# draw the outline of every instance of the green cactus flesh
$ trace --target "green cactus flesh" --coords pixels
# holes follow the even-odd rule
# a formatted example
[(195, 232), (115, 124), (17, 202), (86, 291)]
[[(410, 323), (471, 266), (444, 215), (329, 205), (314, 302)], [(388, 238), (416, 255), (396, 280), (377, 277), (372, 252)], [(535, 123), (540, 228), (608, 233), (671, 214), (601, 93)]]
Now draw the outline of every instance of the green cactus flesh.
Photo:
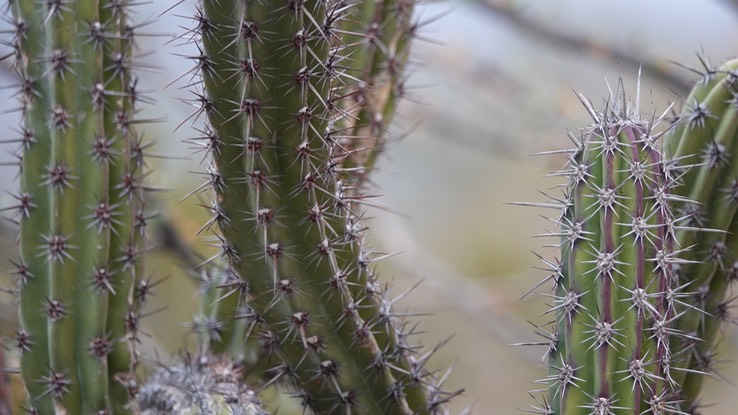
[(62, 408), (71, 414), (125, 413), (134, 381), (140, 296), (137, 292), (144, 217), (142, 201), (142, 144), (131, 127), (134, 121), (135, 82), (130, 73), (133, 32), (127, 21), (127, 2), (85, 0), (40, 2), (33, 0), (17, 0), (9, 3), (14, 16), (17, 68), (21, 81), (22, 130), (21, 181), (17, 218), (20, 224), (20, 256), (17, 266), (21, 324), (15, 346), (22, 352), (21, 369), (28, 393), (29, 412), (52, 414)]
[[(373, 257), (367, 253), (360, 213), (364, 199), (349, 186), (350, 171), (342, 165), (352, 151), (341, 145), (346, 139), (344, 99), (355, 89), (354, 75), (345, 69), (358, 42), (344, 42), (340, 28), (361, 2), (303, 0), (278, 2), (203, 1), (194, 22), (202, 53), (195, 58), (204, 89), (195, 92), (198, 111), (207, 113), (208, 124), (202, 138), (213, 157), (206, 186), (215, 194), (208, 226), (217, 224), (219, 253), (202, 267), (221, 262), (220, 278), (206, 277), (212, 287), (220, 287), (220, 293), (207, 292), (212, 307), (205, 306), (196, 326), (202, 328), (211, 349), (248, 359), (250, 354), (260, 356), (251, 371), (264, 374), (261, 381), (270, 384), (278, 381), (297, 387), (305, 405), (317, 413), (409, 414), (442, 412), (451, 395), (442, 392), (424, 366), (430, 354), (417, 354), (383, 290), (372, 270)], [(399, 2), (384, 2), (396, 10)]]
[(673, 339), (689, 337), (675, 328), (675, 322), (688, 308), (681, 302), (682, 290), (677, 284), (674, 268), (686, 262), (684, 248), (676, 245), (675, 234), (677, 228), (672, 207), (676, 182), (669, 161), (663, 158), (655, 127), (663, 118), (642, 120), (627, 102), (620, 88), (601, 112), (595, 111), (591, 104), (582, 99), (595, 123), (585, 130), (580, 140), (570, 135), (577, 146), (570, 154), (566, 168), (559, 173), (569, 178), (561, 217), (553, 219), (559, 226), (561, 260), (553, 265), (554, 294), (550, 296), (553, 304), (547, 314), (553, 318), (552, 330), (542, 329), (540, 333), (547, 337), (549, 376), (539, 381), (547, 387), (549, 397), (533, 407), (532, 412), (544, 414), (652, 414), (675, 413), (680, 404), (675, 374), (681, 370), (670, 348)]
[(738, 206), (738, 110), (738, 60), (732, 60), (717, 68), (706, 66), (707, 72), (702, 81), (693, 88), (678, 118), (678, 125), (667, 138), (667, 147), (674, 162), (673, 168), (679, 174), (679, 185), (674, 192), (682, 198), (674, 203), (682, 229), (676, 232), (678, 244), (683, 247), (691, 247), (689, 261), (678, 268), (679, 284), (692, 294), (682, 300), (693, 308), (676, 322), (676, 329), (689, 335), (672, 344), (674, 355), (684, 362), (683, 366), (687, 369), (676, 374), (673, 379), (681, 386), (681, 397), (685, 402), (684, 407), (696, 405), (702, 382), (706, 374), (713, 372), (715, 348), (721, 322), (732, 321), (730, 299), (727, 295), (730, 283), (738, 278), (735, 233), (738, 228), (738, 221), (735, 214)]

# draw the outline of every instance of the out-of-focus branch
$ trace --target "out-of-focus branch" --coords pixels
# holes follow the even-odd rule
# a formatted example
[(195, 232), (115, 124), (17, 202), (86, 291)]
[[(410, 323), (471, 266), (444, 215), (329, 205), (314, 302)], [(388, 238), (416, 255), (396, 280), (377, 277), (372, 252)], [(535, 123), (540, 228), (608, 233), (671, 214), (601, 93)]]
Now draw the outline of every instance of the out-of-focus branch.
[[(448, 305), (464, 315), (478, 327), (485, 331), (489, 337), (504, 345), (516, 344), (531, 337), (530, 331), (525, 322), (515, 316), (510, 310), (517, 299), (504, 298), (483, 287), (454, 266), (435, 255), (431, 254), (411, 232), (400, 218), (394, 215), (386, 215), (379, 219), (372, 221), (372, 228), (376, 234), (382, 236), (382, 248), (397, 252), (401, 249), (406, 249), (400, 255), (394, 256), (393, 262), (409, 277), (422, 279), (424, 285), (429, 287), (444, 298)], [(517, 347), (513, 350), (532, 361), (540, 360), (543, 348)]]
[[(615, 61), (637, 68), (642, 68), (643, 74), (659, 80), (667, 84), (670, 89), (681, 95), (686, 95), (691, 87), (691, 82), (687, 79), (674, 74), (676, 67), (672, 69), (656, 62), (650, 62), (641, 57), (631, 55), (625, 52), (604, 44), (559, 32), (540, 23), (522, 16), (518, 9), (514, 6), (514, 2), (495, 0), (472, 0), (484, 9), (504, 19), (529, 36), (558, 48), (585, 53)], [(738, 0), (728, 0), (733, 3), (738, 7)]]
[(738, 0), (723, 0), (723, 2), (727, 4), (731, 8), (734, 13), (738, 14)]

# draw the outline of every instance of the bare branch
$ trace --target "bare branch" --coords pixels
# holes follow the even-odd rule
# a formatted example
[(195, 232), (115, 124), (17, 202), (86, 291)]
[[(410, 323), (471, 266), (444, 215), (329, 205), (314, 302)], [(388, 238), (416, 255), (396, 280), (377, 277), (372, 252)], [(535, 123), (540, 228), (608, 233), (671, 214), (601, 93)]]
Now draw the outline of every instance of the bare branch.
[[(538, 22), (525, 18), (513, 7), (513, 2), (494, 0), (474, 0), (474, 2), (495, 15), (503, 18), (528, 36), (562, 49), (585, 53), (615, 61), (631, 66), (636, 70), (641, 66), (643, 74), (654, 78), (666, 83), (671, 90), (681, 95), (685, 95), (691, 88), (691, 83), (688, 79), (675, 75), (673, 71), (655, 62), (646, 61), (641, 57), (631, 55), (626, 52), (595, 41), (588, 40), (556, 31)], [(738, 4), (738, 0), (728, 0), (732, 3)]]

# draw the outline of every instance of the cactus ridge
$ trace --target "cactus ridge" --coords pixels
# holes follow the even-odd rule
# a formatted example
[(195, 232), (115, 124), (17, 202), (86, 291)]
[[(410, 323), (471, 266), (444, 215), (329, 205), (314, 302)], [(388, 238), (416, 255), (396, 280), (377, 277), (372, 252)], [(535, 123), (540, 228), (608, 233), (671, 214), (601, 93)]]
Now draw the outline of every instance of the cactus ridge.
[[(199, 43), (194, 68), (185, 74), (192, 89), (195, 109), (188, 120), (208, 119), (199, 136), (190, 140), (208, 159), (204, 183), (190, 194), (208, 191), (215, 197), (208, 207), (212, 215), (199, 231), (215, 231), (214, 245), (218, 252), (198, 267), (204, 286), (203, 308), (192, 324), (210, 350), (250, 361), (251, 371), (262, 375), (263, 388), (276, 382), (296, 388), (304, 406), (318, 413), (354, 412), (392, 414), (445, 413), (445, 403), (456, 394), (441, 391), (445, 377), (435, 378), (423, 367), (436, 349), (423, 354), (409, 340), (414, 330), (403, 323), (404, 315), (392, 311), (393, 300), (374, 274), (374, 263), (383, 257), (366, 247), (362, 207), (371, 203), (370, 196), (360, 191), (360, 181), (349, 158), (361, 150), (358, 141), (379, 142), (364, 131), (361, 104), (352, 103), (361, 82), (352, 67), (366, 51), (377, 57), (370, 71), (381, 72), (392, 66), (395, 78), (388, 86), (400, 86), (402, 61), (406, 59), (411, 1), (354, 2), (305, 0), (280, 2), (201, 1), (192, 28), (181, 38)], [(389, 37), (379, 36), (377, 23)]]
[(141, 307), (152, 284), (140, 278), (146, 221), (150, 217), (143, 200), (146, 170), (144, 159), (150, 146), (132, 128), (143, 121), (136, 116), (136, 101), (147, 101), (136, 88), (137, 82), (131, 71), (134, 31), (138, 28), (128, 22), (128, 0), (103, 1), (81, 0), (39, 2), (32, 0), (16, 0), (7, 2), (13, 17), (15, 58), (22, 120), (19, 154), (21, 171), (19, 192), (15, 205), (3, 210), (13, 210), (20, 227), (20, 254), (14, 263), (20, 306), (20, 326), (13, 346), (21, 352), (21, 371), (28, 394), (27, 413), (52, 414), (62, 410), (77, 414), (127, 413), (137, 385), (134, 371), (139, 362), (138, 350)]
[(704, 68), (701, 81), (694, 87), (676, 118), (678, 125), (667, 138), (667, 149), (676, 162), (672, 168), (680, 173), (680, 185), (675, 192), (685, 200), (675, 203), (675, 208), (682, 212), (683, 226), (704, 228), (704, 232), (677, 231), (676, 237), (681, 246), (692, 246), (691, 261), (678, 267), (679, 283), (688, 286), (693, 295), (686, 297), (683, 301), (691, 307), (677, 322), (677, 328), (684, 333), (689, 333), (690, 337), (673, 345), (673, 351), (683, 357), (686, 370), (676, 374), (675, 379), (682, 387), (682, 397), (689, 406), (696, 406), (704, 373), (714, 374), (717, 339), (721, 323), (733, 321), (730, 288), (735, 279), (737, 242), (733, 235), (738, 226), (736, 211), (738, 206), (734, 191), (738, 172), (735, 160), (738, 144), (738, 63), (735, 59), (714, 68), (706, 59), (701, 59)]
[(542, 414), (648, 414), (683, 413), (682, 389), (676, 379), (687, 371), (683, 354), (673, 344), (695, 341), (693, 334), (679, 328), (679, 321), (695, 308), (688, 300), (692, 295), (689, 284), (680, 284), (676, 270), (693, 263), (691, 247), (680, 244), (677, 235), (693, 233), (693, 228), (684, 225), (685, 217), (673, 204), (691, 202), (677, 191), (687, 169), (675, 170), (676, 161), (662, 155), (661, 138), (674, 126), (660, 127), (667, 113), (641, 118), (638, 105), (630, 104), (620, 81), (615, 92), (611, 92), (602, 110), (596, 110), (591, 102), (579, 96), (594, 123), (578, 136), (568, 133), (576, 148), (568, 151), (566, 167), (552, 174), (567, 178), (563, 197), (555, 197), (549, 202), (535, 205), (556, 209), (561, 216), (551, 218), (558, 228), (547, 235), (559, 239), (560, 260), (542, 260), (550, 273), (536, 288), (547, 282), (553, 282), (553, 294), (543, 294), (552, 302), (544, 315), (551, 315), (551, 322), (535, 330), (543, 341), (525, 344), (547, 346), (547, 351), (542, 360), (549, 367), (549, 375), (537, 382), (545, 387), (546, 394), (529, 407), (528, 412)]

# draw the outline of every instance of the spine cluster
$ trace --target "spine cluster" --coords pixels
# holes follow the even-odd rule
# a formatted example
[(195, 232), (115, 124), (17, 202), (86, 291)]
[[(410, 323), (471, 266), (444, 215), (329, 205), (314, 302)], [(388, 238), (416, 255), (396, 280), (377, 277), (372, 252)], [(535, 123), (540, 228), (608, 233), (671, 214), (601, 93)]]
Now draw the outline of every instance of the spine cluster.
[(539, 329), (548, 348), (545, 358), (550, 369), (549, 376), (539, 381), (546, 387), (548, 397), (532, 407), (533, 413), (562, 415), (583, 414), (652, 414), (681, 413), (680, 385), (676, 380), (683, 369), (681, 357), (670, 348), (674, 342), (688, 340), (691, 336), (678, 330), (676, 321), (691, 307), (684, 300), (687, 288), (679, 285), (676, 268), (691, 261), (684, 259), (689, 251), (678, 244), (676, 237), (682, 219), (673, 207), (679, 180), (671, 161), (663, 157), (657, 126), (663, 118), (641, 119), (620, 90), (609, 98), (603, 111), (596, 111), (590, 103), (582, 99), (594, 122), (580, 137), (570, 136), (577, 146), (569, 153), (566, 167), (557, 173), (568, 178), (565, 195), (560, 204), (561, 216), (552, 219), (559, 227), (552, 235), (560, 239), (560, 259), (549, 263), (552, 273), (547, 279), (553, 282), (555, 294), (547, 294), (552, 304), (546, 314), (552, 317), (550, 326)]
[(137, 396), (137, 402), (141, 415), (268, 415), (262, 408), (254, 392), (244, 385), (244, 368), (221, 356), (217, 357), (203, 355), (196, 358), (189, 356), (179, 363), (160, 369), (150, 377)]
[(261, 1), (202, 1), (191, 34), (201, 53), (195, 57), (197, 78), (192, 82), (197, 110), (194, 119), (204, 112), (207, 122), (196, 141), (210, 153), (206, 183), (195, 191), (212, 191), (211, 218), (203, 228), (215, 230), (218, 253), (200, 266), (220, 268), (207, 281), (206, 303), (197, 324), (211, 350), (254, 360), (251, 370), (265, 386), (277, 382), (296, 388), (304, 406), (317, 413), (415, 414), (442, 413), (451, 394), (441, 391), (439, 382), (423, 367), (433, 352), (423, 353), (408, 339), (412, 333), (392, 307), (393, 302), (372, 270), (377, 258), (365, 244), (365, 226), (360, 219), (368, 197), (361, 191), (362, 176), (384, 139), (385, 123), (402, 91), (402, 69), (407, 57), (407, 43), (413, 31), (410, 21), (411, 1), (319, 1), (315, 0)]
[(127, 0), (72, 0), (56, 1), (14, 0), (8, 3), (12, 11), (20, 103), (23, 119), (20, 130), (21, 188), (13, 208), (20, 227), (20, 254), (15, 262), (20, 309), (20, 324), (14, 346), (21, 352), (21, 370), (28, 393), (27, 413), (53, 414), (63, 410), (71, 414), (128, 413), (128, 403), (137, 390), (134, 372), (139, 360), (137, 346), (140, 336), (141, 307), (149, 291), (149, 284), (141, 278), (141, 260), (147, 215), (144, 209), (144, 153), (147, 146), (132, 128), (137, 122), (135, 106), (139, 97), (131, 70), (135, 27), (129, 23)]
[(738, 60), (732, 60), (714, 69), (706, 64), (702, 79), (692, 90), (677, 118), (678, 125), (667, 138), (666, 149), (679, 174), (680, 185), (675, 192), (681, 197), (674, 205), (683, 221), (684, 230), (678, 231), (676, 235), (680, 246), (691, 248), (687, 263), (681, 264), (677, 270), (678, 284), (693, 294), (682, 299), (690, 307), (676, 323), (676, 328), (686, 336), (673, 344), (673, 353), (681, 358), (685, 370), (676, 374), (675, 379), (681, 387), (681, 397), (689, 408), (696, 406), (705, 374), (715, 374), (716, 345), (720, 327), (725, 322), (736, 322), (733, 309), (732, 283), (738, 279), (738, 216), (738, 104)]
[[(547, 339), (550, 375), (540, 382), (547, 384), (548, 398), (531, 407), (536, 414), (697, 414), (700, 408), (699, 395), (704, 378), (715, 373), (716, 342), (722, 322), (733, 322), (731, 285), (738, 277), (738, 216), (738, 61), (732, 60), (715, 69), (706, 64), (702, 79), (692, 90), (680, 113), (666, 130), (655, 128), (664, 117), (643, 119), (624, 103), (625, 98), (611, 97), (604, 111), (598, 112), (584, 102), (596, 124), (586, 130), (560, 174), (569, 178), (561, 205), (562, 215), (554, 219), (559, 229), (551, 235), (560, 238), (561, 260), (547, 262), (551, 267), (555, 292), (549, 312), (554, 318), (550, 329), (542, 328), (538, 331)], [(666, 136), (663, 148), (659, 143), (660, 136)]]

